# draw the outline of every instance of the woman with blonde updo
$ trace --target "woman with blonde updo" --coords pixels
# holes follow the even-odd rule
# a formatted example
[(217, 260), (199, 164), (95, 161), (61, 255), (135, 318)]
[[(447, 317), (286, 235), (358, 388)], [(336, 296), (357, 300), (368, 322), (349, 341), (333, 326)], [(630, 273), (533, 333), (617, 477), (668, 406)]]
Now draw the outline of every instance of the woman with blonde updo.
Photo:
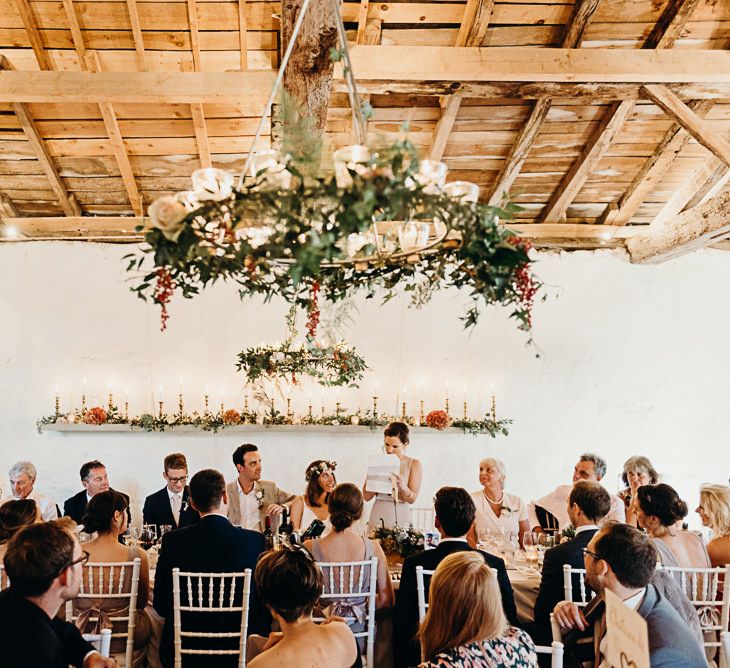
[(696, 510), (702, 520), (703, 525), (713, 530), (713, 537), (707, 545), (707, 549), (713, 567), (720, 567), (730, 564), (730, 487), (724, 485), (706, 484), (700, 488), (700, 504)]

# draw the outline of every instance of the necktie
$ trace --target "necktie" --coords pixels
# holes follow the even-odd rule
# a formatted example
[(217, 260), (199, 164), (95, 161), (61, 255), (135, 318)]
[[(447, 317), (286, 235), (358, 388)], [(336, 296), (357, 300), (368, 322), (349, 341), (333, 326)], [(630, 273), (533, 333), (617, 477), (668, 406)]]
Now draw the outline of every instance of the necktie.
[(172, 498), (172, 508), (175, 525), (179, 525), (180, 512), (181, 506), (181, 499), (178, 494), (174, 494)]

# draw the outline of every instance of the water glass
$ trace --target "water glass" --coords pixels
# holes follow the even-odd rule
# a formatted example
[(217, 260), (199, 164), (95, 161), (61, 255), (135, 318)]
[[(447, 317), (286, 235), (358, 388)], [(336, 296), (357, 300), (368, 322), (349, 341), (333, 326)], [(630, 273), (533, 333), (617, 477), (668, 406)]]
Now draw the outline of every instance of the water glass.
[(158, 543), (160, 543), (161, 545), (162, 538), (165, 534), (172, 531), (173, 529), (172, 525), (165, 524), (159, 526), (159, 536)]
[(127, 531), (123, 534), (123, 538), (125, 545), (130, 546), (136, 546), (139, 542), (139, 527), (128, 527)]

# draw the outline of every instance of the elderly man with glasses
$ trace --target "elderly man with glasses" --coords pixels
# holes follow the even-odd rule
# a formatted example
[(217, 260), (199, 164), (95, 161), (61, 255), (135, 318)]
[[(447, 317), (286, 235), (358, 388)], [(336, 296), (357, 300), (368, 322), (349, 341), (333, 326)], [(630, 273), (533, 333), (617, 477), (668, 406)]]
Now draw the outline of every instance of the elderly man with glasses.
[(5, 567), (12, 585), (0, 593), (0, 663), (15, 668), (65, 668), (70, 665), (80, 668), (115, 668), (117, 664), (115, 660), (102, 657), (82, 636), (73, 624), (57, 619), (56, 614), (65, 602), (76, 597), (81, 583), (83, 566), (89, 559), (89, 552), (83, 552), (71, 530), (63, 524), (64, 519), (27, 526), (10, 540), (4, 559)]
[(12, 496), (5, 497), (2, 501), (2, 504), (12, 499), (18, 500), (27, 499), (35, 501), (40, 511), (42, 519), (46, 521), (52, 520), (58, 518), (58, 508), (54, 500), (49, 497), (39, 493), (33, 488), (37, 477), (37, 471), (35, 466), (29, 461), (20, 461), (13, 465), (9, 472), (9, 477)]
[(199, 520), (199, 515), (190, 505), (188, 481), (188, 467), (185, 455), (180, 453), (172, 453), (165, 457), (164, 464), (163, 477), (167, 483), (165, 487), (146, 498), (143, 509), (143, 523), (157, 525), (157, 534), (161, 535), (160, 526), (169, 526), (173, 529), (194, 524)]

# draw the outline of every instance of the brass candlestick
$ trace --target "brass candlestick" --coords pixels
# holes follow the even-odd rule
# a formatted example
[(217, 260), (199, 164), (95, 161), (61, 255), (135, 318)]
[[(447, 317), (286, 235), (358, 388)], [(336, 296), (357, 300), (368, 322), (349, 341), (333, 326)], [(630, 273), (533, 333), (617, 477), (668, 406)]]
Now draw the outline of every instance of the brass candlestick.
[(377, 417), (378, 411), (378, 396), (373, 396), (373, 413), (374, 417)]
[(408, 402), (404, 401), (402, 403), (402, 418), (405, 420), (407, 416), (407, 403)]
[(209, 395), (205, 393), (204, 398), (204, 414), (208, 414), (209, 410)]
[(113, 408), (113, 395), (110, 391), (108, 398), (108, 406), (109, 412), (112, 412)]
[(86, 393), (82, 394), (81, 402), (81, 406), (82, 412), (85, 411), (86, 407)]
[(496, 399), (494, 394), (492, 394), (491, 401), (491, 407), (492, 421), (496, 423)]
[(163, 414), (164, 403), (163, 401), (159, 401), (159, 417), (162, 418)]
[(224, 403), (225, 402), (221, 401), (220, 406), (220, 413), (222, 416), (225, 411), (224, 404)]
[(308, 418), (311, 420), (313, 416), (313, 408), (311, 402), (308, 406)]
[(124, 408), (124, 419), (127, 420), (128, 418), (128, 401), (125, 401)]
[(445, 400), (445, 411), (448, 417), (449, 413), (449, 400), (448, 395)]
[(338, 400), (336, 403), (336, 416), (339, 417), (340, 409), (340, 403)]
[(178, 405), (179, 409), (179, 414), (181, 417), (184, 413), (184, 409), (183, 394), (179, 392), (179, 401)]
[(291, 421), (293, 417), (293, 415), (291, 411), (291, 398), (287, 398), (287, 419)]
[(424, 402), (421, 398), (420, 402), (419, 423), (420, 425), (424, 424), (425, 417), (424, 414)]
[(464, 400), (463, 405), (463, 417), (464, 421), (468, 421), (468, 415), (467, 400)]
[(58, 417), (60, 413), (60, 400), (59, 395), (55, 395), (55, 416)]
[(249, 404), (248, 397), (249, 396), (245, 395), (244, 400), (244, 414), (247, 414), (249, 411)]

